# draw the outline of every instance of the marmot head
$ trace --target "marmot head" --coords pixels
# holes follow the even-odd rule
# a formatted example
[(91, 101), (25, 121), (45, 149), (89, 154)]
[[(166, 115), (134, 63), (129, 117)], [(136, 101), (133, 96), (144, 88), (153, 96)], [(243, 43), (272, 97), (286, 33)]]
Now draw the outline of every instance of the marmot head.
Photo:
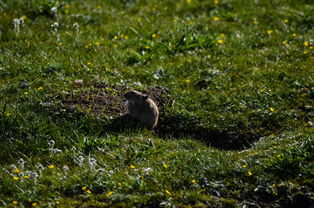
[(123, 96), (127, 99), (127, 100), (135, 102), (143, 101), (149, 98), (148, 97), (147, 95), (137, 91), (133, 90), (132, 90), (128, 92)]

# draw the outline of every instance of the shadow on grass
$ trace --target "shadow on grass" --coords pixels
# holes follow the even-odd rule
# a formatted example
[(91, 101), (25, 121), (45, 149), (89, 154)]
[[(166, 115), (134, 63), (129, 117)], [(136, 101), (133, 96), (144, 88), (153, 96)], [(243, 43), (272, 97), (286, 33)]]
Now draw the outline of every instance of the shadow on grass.
[[(261, 137), (253, 133), (244, 133), (240, 132), (241, 127), (231, 129), (221, 130), (202, 127), (196, 119), (189, 118), (179, 115), (163, 115), (160, 119), (158, 126), (154, 130), (158, 137), (165, 139), (169, 137), (179, 139), (186, 138), (190, 138), (198, 140), (204, 143), (208, 146), (223, 150), (242, 150), (250, 147), (255, 142)], [(126, 115), (113, 119), (111, 123), (103, 127), (113, 133), (118, 133), (122, 132), (126, 130), (133, 131), (141, 126), (135, 121), (131, 119), (128, 115)]]

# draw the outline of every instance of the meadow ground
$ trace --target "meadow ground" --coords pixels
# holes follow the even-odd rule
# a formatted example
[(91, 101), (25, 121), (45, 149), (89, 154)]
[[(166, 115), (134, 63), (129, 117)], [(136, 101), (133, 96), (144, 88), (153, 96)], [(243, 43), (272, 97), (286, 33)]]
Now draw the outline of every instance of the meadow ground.
[[(314, 201), (314, 79), (314, 2), (310, 0), (142, 0), (27, 0), (0, 0), (0, 207), (253, 207), (309, 207)], [(128, 118), (125, 114), (123, 94), (130, 88), (146, 92), (158, 103), (161, 113), (159, 125), (155, 130), (151, 131)]]

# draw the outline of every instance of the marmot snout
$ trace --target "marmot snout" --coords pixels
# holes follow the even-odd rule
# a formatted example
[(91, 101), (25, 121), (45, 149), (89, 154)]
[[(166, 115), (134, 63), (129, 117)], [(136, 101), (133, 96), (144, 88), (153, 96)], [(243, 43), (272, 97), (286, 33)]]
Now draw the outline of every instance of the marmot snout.
[(127, 100), (126, 103), (127, 113), (133, 118), (145, 124), (148, 128), (152, 129), (157, 125), (159, 114), (158, 108), (157, 106), (152, 99), (148, 98), (148, 96), (147, 95), (134, 90), (131, 90), (124, 95)]

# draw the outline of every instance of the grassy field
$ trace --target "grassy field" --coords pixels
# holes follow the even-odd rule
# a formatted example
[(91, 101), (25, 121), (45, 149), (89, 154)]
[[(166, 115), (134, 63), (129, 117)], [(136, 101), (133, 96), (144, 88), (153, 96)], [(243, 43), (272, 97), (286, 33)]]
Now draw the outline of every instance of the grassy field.
[[(310, 0), (140, 0), (0, 0), (0, 207), (241, 207), (245, 208), (270, 207), (309, 207), (314, 201), (314, 2)], [(145, 92), (157, 102), (161, 113), (159, 124), (155, 130), (149, 130), (125, 115), (123, 94), (130, 88)]]

